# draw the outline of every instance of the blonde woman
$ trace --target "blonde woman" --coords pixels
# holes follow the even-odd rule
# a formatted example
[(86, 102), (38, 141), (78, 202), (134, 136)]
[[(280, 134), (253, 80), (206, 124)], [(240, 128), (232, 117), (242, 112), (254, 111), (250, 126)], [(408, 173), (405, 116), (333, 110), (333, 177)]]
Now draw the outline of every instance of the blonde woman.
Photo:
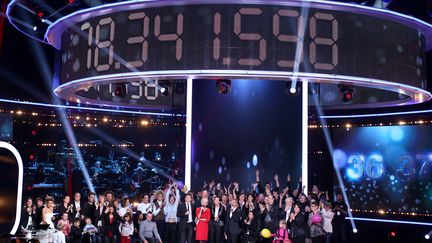
[(196, 208), (196, 221), (195, 219), (196, 225), (196, 240), (202, 243), (203, 242), (208, 242), (209, 223), (211, 216), (210, 210), (211, 209), (207, 208), (208, 203), (208, 199), (206, 198), (202, 198), (201, 201), (201, 207)]

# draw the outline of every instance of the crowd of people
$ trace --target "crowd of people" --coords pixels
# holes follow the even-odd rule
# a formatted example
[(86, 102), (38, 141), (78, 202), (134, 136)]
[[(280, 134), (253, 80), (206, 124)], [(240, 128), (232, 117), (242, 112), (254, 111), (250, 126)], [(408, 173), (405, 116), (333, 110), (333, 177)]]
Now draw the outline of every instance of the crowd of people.
[(72, 200), (69, 196), (63, 196), (63, 201), (55, 206), (53, 197), (36, 198), (34, 203), (32, 198), (28, 198), (25, 203), (20, 226), (23, 232), (33, 229), (55, 229), (52, 239), (54, 243), (98, 242), (115, 243), (142, 242), (147, 243), (173, 243), (212, 242), (216, 243), (288, 242), (347, 242), (345, 218), (348, 210), (341, 193), (336, 193), (336, 200), (332, 202), (327, 192), (323, 192), (315, 185), (306, 196), (301, 180), (291, 189), (291, 177), (287, 176), (285, 187), (281, 187), (278, 174), (274, 176), (273, 189), (270, 183), (262, 184), (258, 170), (255, 181), (249, 189), (241, 189), (238, 182), (234, 182), (226, 188), (213, 181), (205, 185), (194, 193), (174, 182), (167, 183), (162, 189), (142, 194), (138, 203), (127, 197), (117, 198), (111, 190), (97, 196), (91, 191), (84, 200), (79, 192), (75, 193)]

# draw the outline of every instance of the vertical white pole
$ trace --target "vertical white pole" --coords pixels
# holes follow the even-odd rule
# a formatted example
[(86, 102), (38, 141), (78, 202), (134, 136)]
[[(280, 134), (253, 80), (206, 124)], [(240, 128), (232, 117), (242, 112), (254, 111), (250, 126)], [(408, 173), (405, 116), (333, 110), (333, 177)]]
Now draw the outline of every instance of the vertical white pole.
[(185, 185), (190, 191), (191, 185), (191, 166), (192, 140), (191, 142), (192, 136), (192, 97), (193, 79), (187, 79), (186, 104), (186, 137), (185, 158)]
[(302, 80), (302, 183), (304, 187), (305, 185), (305, 189), (304, 193), (308, 194), (308, 83), (306, 80)]

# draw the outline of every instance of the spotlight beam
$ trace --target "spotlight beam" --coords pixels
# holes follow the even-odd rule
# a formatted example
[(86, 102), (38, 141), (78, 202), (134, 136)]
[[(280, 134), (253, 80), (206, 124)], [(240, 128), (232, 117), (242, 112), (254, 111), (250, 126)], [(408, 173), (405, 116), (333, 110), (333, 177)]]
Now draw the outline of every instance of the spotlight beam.
[[(77, 140), (73, 131), (70, 123), (67, 118), (66, 111), (64, 108), (57, 108), (56, 111), (61, 120), (62, 126), (65, 132), (70, 145), (73, 149), (78, 159), (78, 162), (80, 166), (81, 171), (88, 187), (91, 192), (95, 192), (95, 190), (86, 167), (80, 150), (77, 144)], [(42, 72), (43, 80), (47, 89), (50, 90), (51, 86), (52, 75), (50, 67), (48, 66), (48, 62), (45, 53), (41, 50), (41, 46), (37, 44), (33, 41), (29, 42), (33, 45), (32, 51), (36, 57), (40, 58), (40, 60), (36, 62)], [(52, 100), (54, 104), (60, 104), (60, 100), (54, 95)]]
[[(432, 226), (432, 223), (421, 222), (415, 221), (395, 220), (385, 219), (365, 218), (359, 217), (354, 217), (350, 216), (345, 218), (348, 220), (355, 220), (360, 221), (377, 222), (386, 223), (405, 224), (418, 225), (425, 226)], [(432, 234), (432, 231), (429, 233)]]
[[(298, 40), (296, 45), (296, 49), (294, 62), (293, 71), (293, 76), (291, 84), (290, 92), (293, 93), (292, 90), (297, 90), (296, 88), (298, 76), (299, 68), (301, 61), (301, 56), (303, 53), (304, 37), (306, 26), (305, 24), (301, 24), (301, 28), (299, 28), (298, 32)], [(301, 12), (301, 16), (306, 20), (309, 14), (309, 10), (308, 6), (302, 6)]]
[(327, 144), (327, 146), (331, 154), (331, 158), (333, 163), (333, 167), (335, 171), (337, 176), (338, 182), (341, 188), (341, 192), (343, 196), (345, 202), (348, 208), (347, 207), (347, 212), (349, 217), (346, 218), (350, 219), (350, 221), (353, 231), (357, 231), (354, 220), (352, 219), (353, 217), (351, 210), (350, 204), (345, 190), (345, 186), (343, 182), (342, 177), (340, 172), (335, 165), (335, 160), (333, 156), (333, 150), (334, 150), (329, 130), (326, 125), (328, 125), (327, 124), (326, 120), (322, 118), (323, 114), (322, 108), (319, 104), (318, 97), (316, 96), (312, 96), (317, 110), (320, 122), (323, 126), (323, 130), (325, 139)]

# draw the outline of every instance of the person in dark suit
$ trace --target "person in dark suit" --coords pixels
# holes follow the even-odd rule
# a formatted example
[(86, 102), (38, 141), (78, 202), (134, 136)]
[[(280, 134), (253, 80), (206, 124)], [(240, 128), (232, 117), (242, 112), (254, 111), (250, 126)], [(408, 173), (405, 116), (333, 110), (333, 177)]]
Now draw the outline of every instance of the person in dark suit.
[(81, 216), (80, 212), (82, 208), (81, 199), (81, 194), (78, 192), (77, 191), (74, 195), (74, 201), (72, 203), (72, 217), (75, 218), (81, 218)]
[(226, 218), (226, 211), (222, 205), (221, 204), (221, 200), (219, 196), (215, 196), (213, 200), (213, 205), (211, 209), (210, 234), (209, 241), (212, 243), (218, 243), (223, 242), (223, 236), (224, 222)]
[(94, 223), (97, 228), (99, 233), (103, 232), (102, 224), (104, 215), (105, 215), (105, 211), (107, 207), (105, 204), (105, 196), (103, 195), (99, 195), (98, 198), (98, 202), (95, 203), (95, 219)]
[(73, 219), (72, 210), (72, 204), (70, 204), (70, 197), (67, 195), (63, 197), (63, 203), (57, 206), (56, 211), (58, 214), (59, 215), (63, 215), (63, 213), (67, 213), (68, 215), (69, 220), (71, 220)]
[(251, 243), (258, 242), (259, 240), (259, 234), (260, 232), (258, 220), (255, 216), (255, 214), (251, 211), (249, 211), (246, 218), (242, 223), (243, 233), (241, 240), (242, 243)]
[(95, 219), (96, 214), (95, 199), (95, 193), (91, 192), (89, 192), (88, 196), (88, 200), (83, 206), (81, 212), (81, 217), (84, 218), (89, 218), (93, 221), (91, 222), (96, 222)]
[(32, 229), (36, 226), (36, 222), (35, 211), (36, 207), (33, 205), (33, 201), (32, 198), (28, 198), (24, 207), (21, 214), (20, 224), (20, 228), (23, 230)]
[(180, 238), (180, 243), (192, 243), (192, 239), (194, 228), (195, 211), (196, 211), (194, 206), (192, 203), (192, 195), (188, 193), (188, 194), (185, 195), (185, 202), (179, 205), (178, 208), (177, 213), (177, 217), (179, 217), (179, 222), (178, 226)]
[(36, 200), (35, 216), (35, 220), (36, 228), (38, 228), (42, 221), (42, 211), (44, 207), (44, 203), (42, 198), (41, 197), (37, 197)]
[(227, 240), (228, 243), (238, 243), (238, 240), (240, 232), (240, 223), (242, 220), (242, 213), (238, 207), (238, 203), (236, 199), (232, 199), (230, 203), (231, 207), (227, 213), (225, 223), (225, 233)]
[(301, 212), (301, 205), (297, 202), (294, 206), (294, 213), (291, 213), (290, 218), (291, 227), (292, 233), (291, 235), (293, 243), (304, 243), (305, 241), (307, 230), (307, 218), (303, 212)]
[(289, 197), (285, 198), (285, 205), (280, 204), (280, 219), (281, 219), (287, 222), (287, 228), (290, 228), (290, 223), (289, 221), (291, 213), (294, 213), (293, 200), (293, 198), (292, 197)]

